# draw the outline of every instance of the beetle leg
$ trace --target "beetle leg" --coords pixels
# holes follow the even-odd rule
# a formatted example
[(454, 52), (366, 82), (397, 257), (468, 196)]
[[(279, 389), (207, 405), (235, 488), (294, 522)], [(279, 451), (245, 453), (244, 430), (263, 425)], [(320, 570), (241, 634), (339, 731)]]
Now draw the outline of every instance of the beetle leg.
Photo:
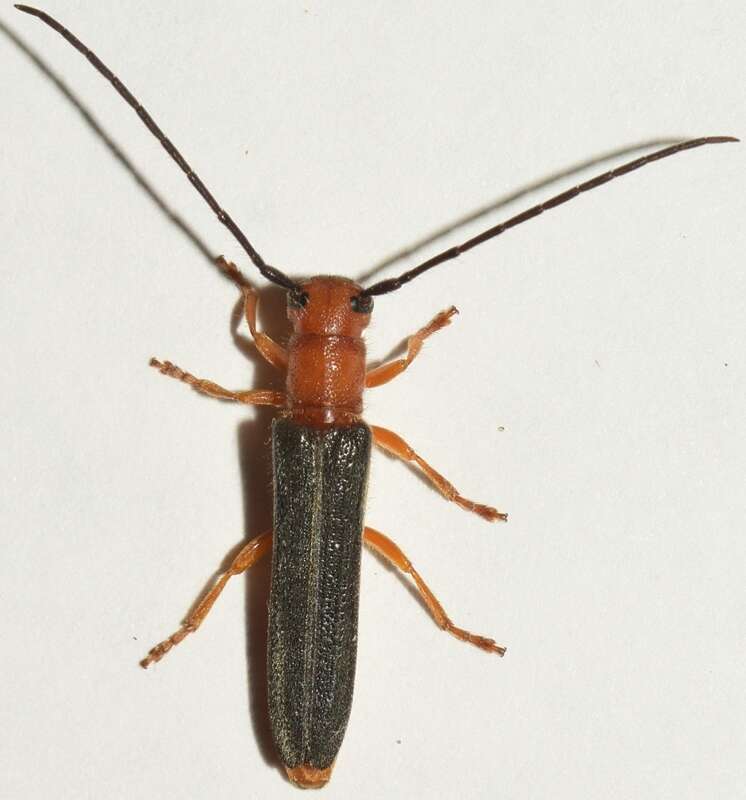
[(390, 454), (405, 461), (415, 463), (448, 501), (452, 501), (466, 510), (474, 512), (488, 521), (507, 521), (507, 514), (500, 512), (492, 507), (477, 503), (462, 496), (455, 487), (425, 461), (399, 436), (390, 430), (377, 426), (370, 425), (376, 445)]
[(456, 307), (452, 306), (438, 314), (424, 327), (408, 338), (407, 353), (405, 358), (382, 364), (367, 372), (365, 380), (365, 388), (372, 388), (387, 383), (404, 371), (419, 353), (425, 339), (435, 332), (450, 324), (452, 316), (458, 313)]
[(265, 333), (257, 331), (256, 324), (256, 310), (258, 302), (258, 297), (254, 289), (245, 278), (234, 263), (226, 260), (222, 255), (216, 259), (216, 264), (238, 285), (242, 292), (244, 304), (244, 315), (257, 348), (261, 355), (273, 366), (283, 369), (287, 367), (288, 357), (286, 349), (281, 346)]
[(211, 381), (204, 379), (200, 379), (181, 369), (169, 361), (160, 362), (153, 357), (148, 364), (157, 369), (163, 374), (177, 379), (191, 386), (198, 392), (220, 399), (229, 400), (251, 405), (266, 405), (282, 407), (286, 404), (286, 397), (283, 392), (272, 390), (253, 390), (233, 391), (226, 389)]
[(365, 527), (364, 534), (364, 542), (371, 548), (403, 572), (411, 576), (415, 583), (420, 595), (425, 603), (438, 626), (462, 641), (468, 642), (488, 652), (493, 652), (501, 656), (505, 654), (506, 648), (497, 644), (493, 639), (477, 635), (455, 626), (448, 616), (440, 603), (400, 548), (390, 539), (378, 531), (369, 527)]
[(272, 532), (268, 531), (257, 536), (242, 548), (229, 567), (219, 578), (193, 611), (183, 622), (181, 628), (165, 640), (153, 647), (148, 654), (139, 664), (146, 669), (150, 664), (158, 661), (176, 645), (180, 643), (185, 637), (197, 630), (228, 582), (231, 577), (238, 575), (252, 567), (267, 553), (271, 546), (272, 538)]
[(286, 349), (273, 340), (269, 335), (256, 330), (256, 310), (258, 302), (258, 297), (253, 287), (245, 285), (242, 289), (244, 301), (244, 315), (257, 348), (261, 355), (271, 364), (277, 368), (286, 369), (288, 364), (288, 355)]

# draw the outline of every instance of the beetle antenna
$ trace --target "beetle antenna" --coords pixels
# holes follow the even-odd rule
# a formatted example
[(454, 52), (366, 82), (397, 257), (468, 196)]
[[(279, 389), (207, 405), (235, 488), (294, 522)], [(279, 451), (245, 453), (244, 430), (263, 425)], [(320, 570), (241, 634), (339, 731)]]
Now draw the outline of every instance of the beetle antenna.
[(456, 258), (467, 251), (544, 212), (571, 200), (580, 194), (591, 190), (601, 185), (653, 162), (686, 150), (705, 145), (740, 141), (736, 138), (728, 136), (713, 136), (684, 141), (639, 158), (597, 176), (527, 210), (483, 232), (461, 244), (450, 248), (432, 257), (397, 277), (378, 282), (364, 289), (360, 296), (373, 296), (393, 292), (428, 270), (446, 261)]
[(14, 7), (23, 12), (38, 18), (62, 36), (92, 64), (95, 69), (109, 81), (117, 92), (137, 114), (145, 125), (176, 163), (212, 210), (219, 220), (232, 234), (249, 256), (251, 260), (266, 279), (287, 289), (300, 291), (300, 286), (281, 271), (265, 263), (265, 262), (227, 212), (221, 207), (207, 188), (178, 150), (163, 132), (146, 110), (112, 71), (88, 48), (73, 34), (48, 14), (36, 8), (19, 4)]

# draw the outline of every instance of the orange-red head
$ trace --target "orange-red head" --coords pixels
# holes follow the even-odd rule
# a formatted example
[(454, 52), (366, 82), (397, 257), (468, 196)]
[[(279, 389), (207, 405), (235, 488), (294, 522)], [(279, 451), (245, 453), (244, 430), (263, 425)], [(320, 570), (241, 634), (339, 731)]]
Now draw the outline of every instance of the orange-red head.
[(300, 284), (300, 291), (292, 290), (288, 293), (288, 317), (296, 334), (310, 334), (351, 337), (356, 338), (361, 336), (362, 332), (369, 323), (373, 304), (372, 298), (359, 296), (363, 288), (353, 281), (346, 278), (334, 276), (316, 276)]

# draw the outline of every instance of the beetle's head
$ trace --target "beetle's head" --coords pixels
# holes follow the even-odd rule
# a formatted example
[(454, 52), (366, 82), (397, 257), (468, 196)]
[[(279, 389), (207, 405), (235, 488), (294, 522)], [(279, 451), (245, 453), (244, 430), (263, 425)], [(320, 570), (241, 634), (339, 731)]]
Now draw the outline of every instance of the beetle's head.
[(359, 337), (369, 323), (373, 305), (372, 297), (361, 296), (362, 287), (353, 281), (345, 278), (333, 276), (316, 276), (300, 284), (300, 290), (290, 290), (287, 295), (288, 305), (288, 317), (292, 324), (295, 333)]

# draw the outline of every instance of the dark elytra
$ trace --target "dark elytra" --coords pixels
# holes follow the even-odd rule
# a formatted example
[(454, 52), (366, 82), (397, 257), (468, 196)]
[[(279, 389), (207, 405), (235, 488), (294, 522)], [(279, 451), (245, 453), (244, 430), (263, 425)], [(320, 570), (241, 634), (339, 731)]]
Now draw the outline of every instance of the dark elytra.
[(274, 526), (268, 640), (269, 710), (274, 741), (283, 763), (290, 767), (306, 764), (322, 770), (332, 765), (340, 748), (351, 709), (355, 669), (363, 519), (372, 438), (370, 428), (362, 422), (346, 427), (312, 428), (280, 417), (273, 422), (272, 435), (274, 478)]

